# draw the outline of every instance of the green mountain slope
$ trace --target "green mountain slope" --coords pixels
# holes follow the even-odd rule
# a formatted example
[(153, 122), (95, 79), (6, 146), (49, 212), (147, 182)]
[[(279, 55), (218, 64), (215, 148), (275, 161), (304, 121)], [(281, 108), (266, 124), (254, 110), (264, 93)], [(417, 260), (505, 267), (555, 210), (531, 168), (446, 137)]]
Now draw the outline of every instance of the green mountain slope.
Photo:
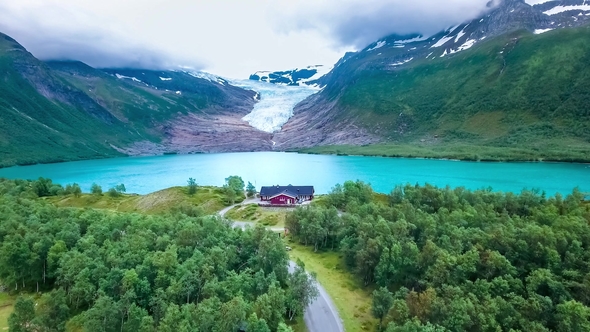
[[(331, 103), (335, 104), (328, 116), (334, 124), (350, 121), (380, 140), (381, 145), (362, 148), (313, 148), (305, 151), (325, 152), (358, 153), (404, 155), (446, 157), (468, 156), (477, 159), (529, 159), (545, 158), (557, 160), (590, 160), (590, 27), (572, 29), (561, 29), (538, 35), (525, 31), (518, 31), (479, 43), (471, 49), (453, 55), (431, 59), (415, 59), (402, 68), (389, 70), (359, 70), (362, 60), (350, 60), (349, 70), (340, 70), (335, 77), (348, 76), (346, 80), (339, 79), (326, 87), (320, 97), (325, 105)], [(526, 150), (524, 154), (512, 158), (509, 152), (498, 158), (492, 156), (503, 149), (515, 149)], [(487, 149), (492, 152), (477, 156), (479, 152)], [(408, 146), (407, 153), (399, 146)], [(447, 153), (432, 153), (444, 149)], [(465, 145), (474, 147), (464, 151)], [(417, 148), (429, 150), (420, 152)]]
[(16, 42), (5, 35), (0, 36), (0, 166), (41, 162), (53, 162), (83, 158), (96, 158), (121, 155), (110, 147), (108, 143), (121, 144), (134, 138), (133, 134), (125, 134), (115, 129), (118, 124), (116, 119), (85, 95), (51, 72), (48, 67), (36, 59)]
[[(99, 70), (78, 62), (41, 62), (10, 37), (0, 34), (0, 167), (23, 164), (121, 156), (130, 153), (160, 153), (175, 150), (175, 145), (181, 144), (186, 151), (199, 151), (199, 145), (207, 144), (209, 150), (228, 149), (225, 145), (215, 146), (216, 135), (200, 135), (220, 115), (239, 123), (240, 119), (253, 108), (255, 92), (235, 87), (222, 80), (198, 77), (182, 72), (123, 69), (113, 70)], [(186, 125), (192, 128), (194, 123), (206, 123), (202, 127), (187, 133), (181, 125)], [(242, 131), (257, 133), (253, 128), (247, 128)], [(178, 136), (182, 137), (171, 143), (167, 142)], [(138, 145), (147, 147), (142, 150), (134, 147)], [(133, 80), (134, 75), (140, 78)]]

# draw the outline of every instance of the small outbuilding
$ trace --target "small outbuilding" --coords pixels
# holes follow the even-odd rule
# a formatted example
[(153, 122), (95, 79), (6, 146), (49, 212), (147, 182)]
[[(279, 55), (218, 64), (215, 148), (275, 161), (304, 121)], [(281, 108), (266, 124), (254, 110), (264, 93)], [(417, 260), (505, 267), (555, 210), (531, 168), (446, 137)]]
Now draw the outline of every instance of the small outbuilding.
[(292, 186), (294, 185), (282, 186), (277, 185), (275, 186), (263, 186), (260, 191), (260, 200), (268, 202), (273, 205), (290, 205), (299, 204), (304, 202), (313, 200), (315, 191), (313, 186)]

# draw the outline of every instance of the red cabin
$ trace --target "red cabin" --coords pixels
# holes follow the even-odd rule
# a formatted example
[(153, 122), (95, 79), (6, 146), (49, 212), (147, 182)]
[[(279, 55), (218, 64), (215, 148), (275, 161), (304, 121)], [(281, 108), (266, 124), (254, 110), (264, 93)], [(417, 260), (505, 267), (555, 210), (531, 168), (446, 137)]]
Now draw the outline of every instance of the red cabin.
[(261, 187), (260, 194), (261, 201), (267, 201), (274, 205), (290, 205), (299, 204), (304, 202), (313, 200), (315, 191), (313, 186), (280, 186), (271, 186)]

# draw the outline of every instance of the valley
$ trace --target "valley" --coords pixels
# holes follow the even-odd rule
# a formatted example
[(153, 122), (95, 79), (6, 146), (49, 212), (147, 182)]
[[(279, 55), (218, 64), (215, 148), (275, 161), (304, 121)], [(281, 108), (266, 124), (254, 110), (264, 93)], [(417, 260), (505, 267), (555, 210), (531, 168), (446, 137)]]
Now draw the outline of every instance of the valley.
[(365, 332), (478, 332), (501, 331), (570, 332), (590, 331), (590, 0), (464, 0), (442, 3), (419, 0), (393, 4), (387, 1), (263, 2), (246, 0), (228, 6), (215, 1), (137, 4), (73, 2), (67, 6), (50, 1), (0, 4), (0, 56), (0, 329), (12, 332)]
[(0, 102), (2, 113), (0, 140), (1, 166), (129, 156), (229, 152), (278, 151), (439, 158), (484, 161), (546, 161), (590, 162), (590, 107), (585, 96), (590, 89), (590, 73), (586, 65), (590, 51), (590, 32), (585, 7), (572, 4), (560, 7), (552, 1), (532, 6), (519, 0), (506, 0), (479, 18), (449, 28), (429, 37), (416, 34), (387, 36), (354, 53), (348, 53), (332, 67), (316, 66), (284, 71), (262, 71), (252, 74), (249, 80), (226, 79), (200, 71), (113, 68), (97, 69), (76, 61), (39, 61), (9, 36), (2, 36), (0, 47), (0, 64), (5, 71)]

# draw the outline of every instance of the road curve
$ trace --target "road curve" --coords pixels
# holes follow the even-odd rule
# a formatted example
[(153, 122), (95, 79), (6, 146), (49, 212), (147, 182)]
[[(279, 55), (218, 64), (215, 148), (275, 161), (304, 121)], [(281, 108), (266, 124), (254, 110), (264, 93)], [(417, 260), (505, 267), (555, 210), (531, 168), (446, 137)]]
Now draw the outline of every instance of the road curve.
[[(316, 281), (316, 285), (319, 294), (315, 301), (310, 304), (306, 309), (304, 313), (304, 321), (309, 332), (344, 332), (344, 329), (341, 320), (335, 307), (329, 296), (323, 287)], [(233, 227), (239, 227), (243, 229), (252, 225), (252, 223), (242, 222), (234, 222)], [(296, 267), (296, 263), (290, 260), (289, 267), (289, 272), (292, 273)], [(219, 212), (219, 215), (223, 217), (227, 211), (228, 211), (236, 205), (227, 208)]]

